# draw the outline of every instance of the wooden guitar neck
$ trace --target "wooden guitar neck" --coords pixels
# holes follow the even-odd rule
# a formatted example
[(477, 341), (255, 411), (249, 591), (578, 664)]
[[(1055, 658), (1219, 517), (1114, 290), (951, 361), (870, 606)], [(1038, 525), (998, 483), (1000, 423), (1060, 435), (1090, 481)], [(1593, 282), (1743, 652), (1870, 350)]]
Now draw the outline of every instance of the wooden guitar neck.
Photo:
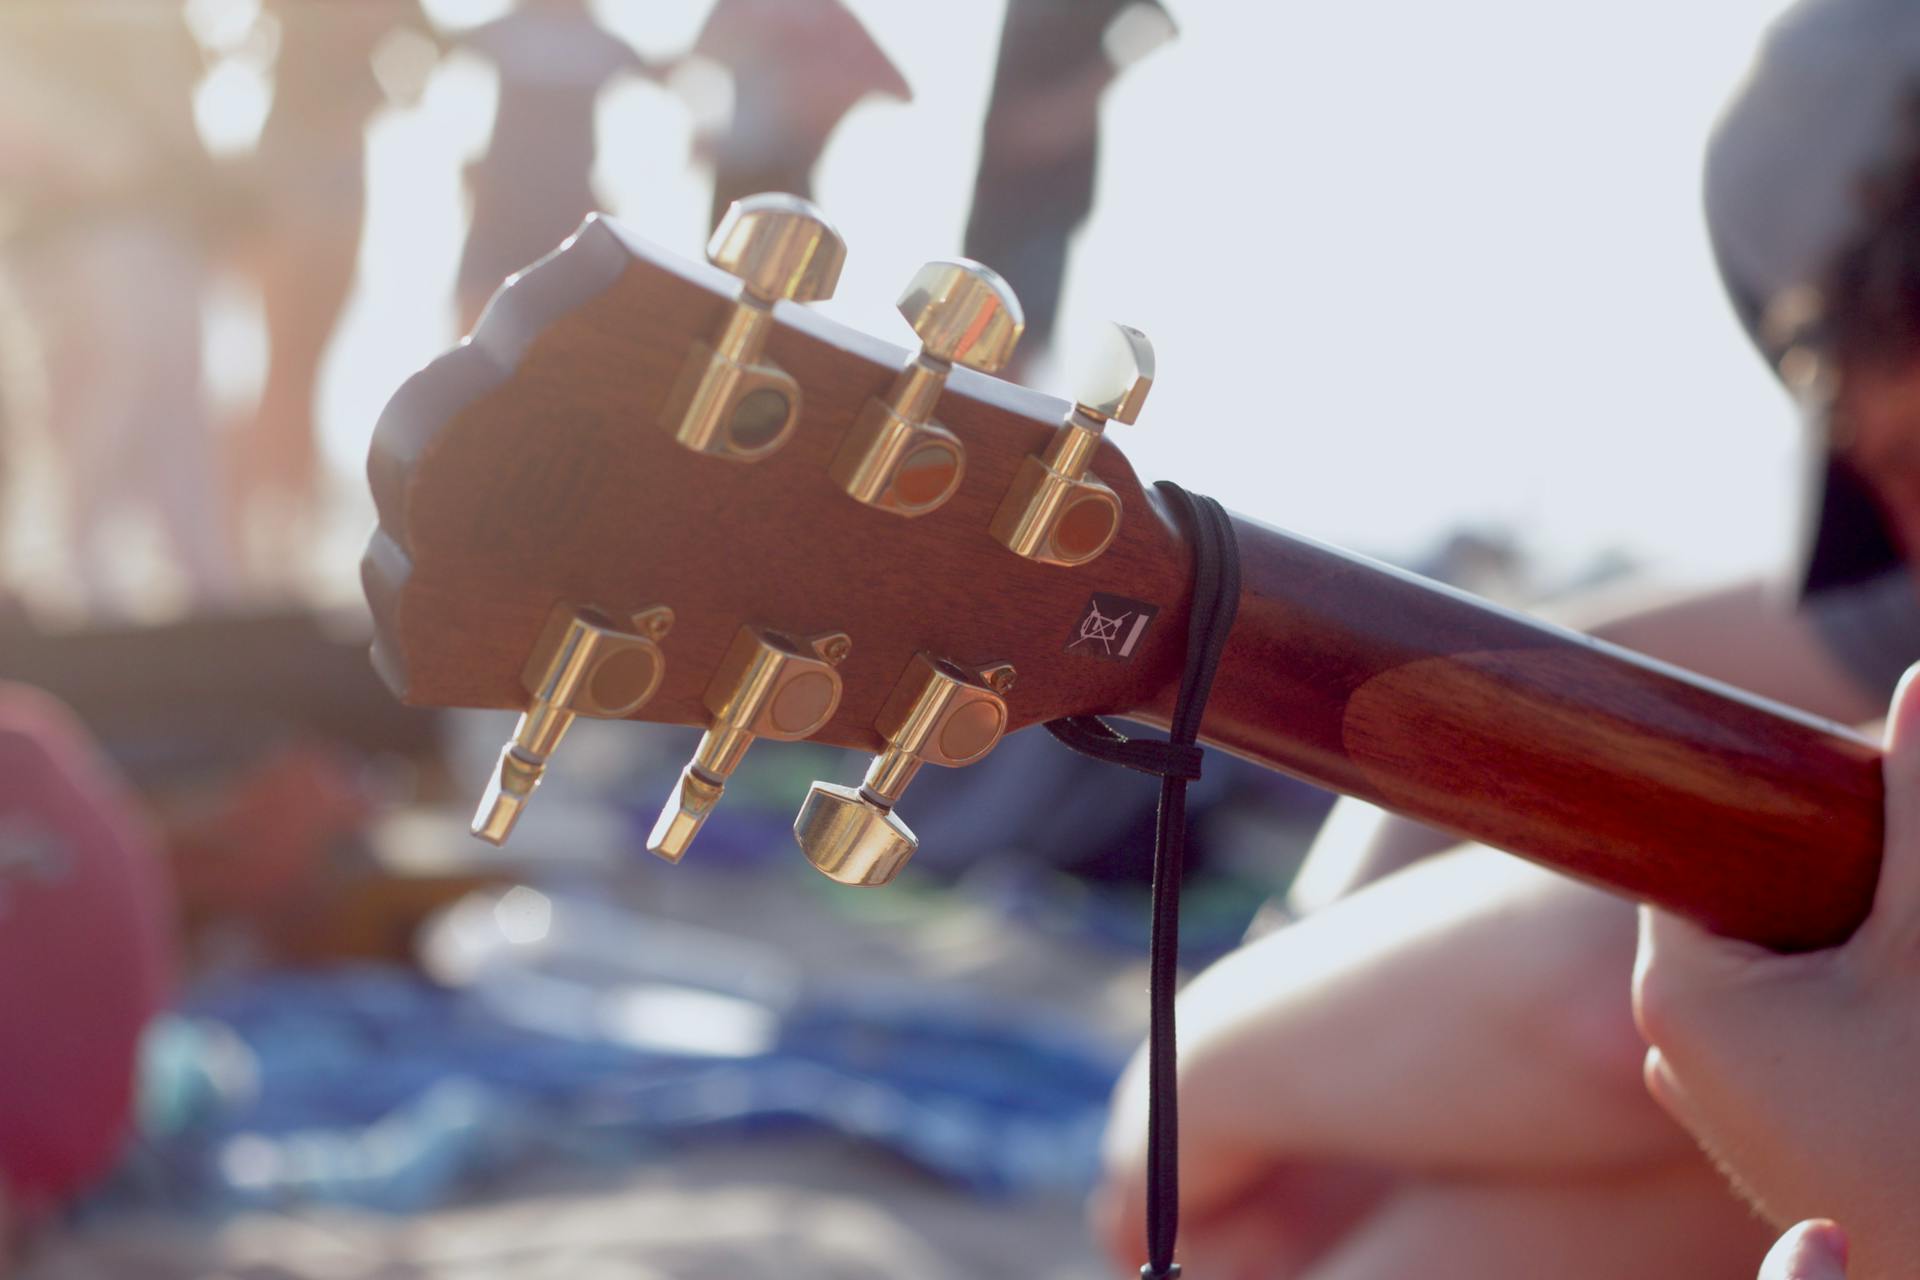
[[(1590, 638), (1535, 621), (1389, 567), (1236, 517), (1243, 576), (1242, 603), (1202, 729), (1207, 740), (1252, 760), (1684, 914), (1723, 934), (1786, 950), (1816, 949), (1843, 941), (1864, 919), (1872, 903), (1882, 843), (1882, 786), (1878, 748), (1857, 733)], [(1169, 688), (1137, 714), (1163, 723), (1173, 701)]]

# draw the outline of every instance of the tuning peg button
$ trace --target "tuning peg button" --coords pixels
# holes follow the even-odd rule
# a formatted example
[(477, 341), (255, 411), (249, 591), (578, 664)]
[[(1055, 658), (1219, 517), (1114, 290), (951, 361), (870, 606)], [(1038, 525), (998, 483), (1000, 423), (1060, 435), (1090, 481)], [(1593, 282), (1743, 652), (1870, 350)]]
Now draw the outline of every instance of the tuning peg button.
[(793, 827), (798, 844), (815, 867), (834, 880), (853, 885), (879, 885), (889, 882), (917, 849), (917, 839), (893, 809), (923, 763), (959, 768), (987, 755), (1004, 733), (1008, 715), (1004, 696), (1012, 687), (1014, 673), (1011, 665), (999, 664), (974, 673), (923, 653), (916, 655), (888, 698), (874, 724), (886, 743), (886, 749), (873, 759), (859, 788), (826, 783), (813, 783)]
[(500, 756), (471, 825), (473, 834), (496, 845), (504, 843), (544, 775), (550, 759), (575, 717), (625, 718), (650, 700), (665, 672), (665, 659), (659, 643), (672, 627), (672, 610), (659, 606), (634, 614), (629, 628), (597, 610), (555, 607), (521, 675), (531, 700)]
[(783, 193), (761, 193), (734, 202), (715, 229), (707, 248), (708, 261), (742, 280), (746, 295), (768, 307), (780, 299), (806, 303), (831, 298), (846, 258), (844, 240), (816, 206), (803, 198)]
[(841, 679), (836, 668), (850, 652), (850, 638), (837, 632), (796, 640), (771, 630), (744, 625), (737, 633), (706, 691), (704, 701), (714, 720), (701, 740), (691, 763), (684, 768), (648, 839), (648, 850), (669, 861), (678, 863), (723, 794), (726, 782), (756, 737), (789, 742), (811, 736), (832, 718), (841, 696)]
[(965, 450), (957, 437), (932, 419), (934, 410), (954, 363), (989, 373), (1002, 368), (1011, 357), (1024, 326), (1022, 310), (1009, 285), (991, 269), (969, 260), (935, 261), (922, 267), (899, 300), (899, 308), (923, 343), (885, 396), (869, 399), (831, 464), (831, 476), (857, 501), (903, 516), (920, 516), (937, 509), (951, 497), (964, 473)]
[(845, 241), (814, 205), (796, 196), (764, 193), (734, 202), (716, 229), (706, 251), (710, 262), (742, 280), (742, 293), (710, 342), (696, 342), (670, 394), (661, 424), (681, 443), (694, 451), (741, 461), (753, 461), (771, 454), (786, 441), (799, 417), (801, 392), (791, 375), (761, 359), (776, 302), (786, 300), (805, 303), (831, 297), (845, 259)]
[(1044, 563), (1063, 566), (1082, 565), (1101, 555), (1118, 531), (1122, 504), (1112, 489), (1087, 474), (1108, 420), (1130, 424), (1136, 421), (1154, 377), (1154, 353), (1149, 339), (1139, 330), (1116, 324), (1108, 329), (1102, 351), (1083, 374), (1077, 401), (1044, 453), (1026, 457), (989, 525), (992, 536), (1019, 555)]
[(815, 868), (842, 884), (877, 887), (891, 881), (918, 848), (918, 839), (889, 806), (881, 804), (862, 789), (817, 781), (812, 785), (794, 824), (795, 837)]

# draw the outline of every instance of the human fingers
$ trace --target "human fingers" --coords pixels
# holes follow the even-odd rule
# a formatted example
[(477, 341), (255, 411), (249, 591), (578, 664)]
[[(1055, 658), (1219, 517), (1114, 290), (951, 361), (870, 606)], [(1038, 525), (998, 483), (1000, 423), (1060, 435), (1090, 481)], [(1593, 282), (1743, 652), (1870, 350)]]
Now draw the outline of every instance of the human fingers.
[(1819, 1112), (1833, 1104), (1836, 1067), (1830, 1051), (1840, 999), (1842, 954), (1836, 951), (1784, 958), (1744, 943), (1719, 938), (1678, 917), (1645, 907), (1633, 986), (1635, 1018), (1647, 1041), (1641, 1072), (1647, 1094), (1719, 1160), (1750, 1195), (1766, 1203), (1763, 1189), (1782, 1190), (1781, 1170), (1791, 1165), (1790, 1152)]
[(1756, 1280), (1846, 1280), (1847, 1242), (1844, 1232), (1831, 1220), (1817, 1219), (1800, 1223), (1783, 1235), (1766, 1256)]
[(1646, 1043), (1689, 1059), (1695, 1046), (1710, 1042), (1729, 1025), (1756, 1021), (1747, 1015), (1752, 993), (1769, 985), (1778, 956), (1755, 944), (1719, 937), (1686, 919), (1650, 906), (1641, 906), (1632, 983), (1632, 1009), (1636, 1025)]
[(1902, 681), (1889, 713), (1883, 770), (1886, 798), (1883, 864), (1872, 914), (1856, 939), (1845, 948), (1799, 956), (1779, 956), (1758, 946), (1716, 936), (1687, 920), (1652, 908), (1642, 908), (1633, 985), (1633, 1011), (1642, 1036), (1670, 1061), (1664, 1073), (1649, 1059), (1645, 1078), (1658, 1097), (1671, 1105), (1675, 1065), (1683, 1075), (1700, 1068), (1714, 1072), (1751, 1065), (1793, 1016), (1834, 998), (1848, 970), (1855, 981), (1909, 966), (1920, 953), (1920, 684), (1914, 668)]
[[(1746, 994), (1796, 972), (1832, 964), (1828, 953), (1785, 959), (1754, 945), (1717, 937), (1686, 920), (1652, 908), (1642, 908), (1635, 967), (1634, 1013), (1644, 1038), (1676, 1054), (1703, 1020), (1732, 1011)], [(1872, 949), (1870, 963), (1889, 957), (1920, 957), (1920, 678), (1920, 664), (1903, 676), (1889, 711), (1882, 769), (1885, 786), (1885, 829), (1882, 865), (1872, 913), (1860, 937)]]
[(1883, 860), (1872, 913), (1864, 932), (1882, 952), (1908, 956), (1920, 955), (1920, 678), (1920, 664), (1906, 672), (1894, 696), (1888, 716), (1882, 769), (1886, 795), (1886, 826)]

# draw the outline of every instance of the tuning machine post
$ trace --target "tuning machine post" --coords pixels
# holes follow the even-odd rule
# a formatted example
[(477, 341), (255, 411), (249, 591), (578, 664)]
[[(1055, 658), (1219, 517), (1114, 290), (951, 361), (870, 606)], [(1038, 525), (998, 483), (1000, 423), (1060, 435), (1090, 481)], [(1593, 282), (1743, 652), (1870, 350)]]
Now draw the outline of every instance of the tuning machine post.
[(1113, 490), (1088, 473), (1108, 421), (1135, 423), (1155, 375), (1154, 349), (1144, 333), (1128, 326), (1113, 324), (1096, 359), (1084, 369), (1075, 404), (1043, 454), (1026, 457), (989, 525), (993, 537), (1018, 555), (1043, 563), (1067, 567), (1086, 564), (1107, 550), (1118, 530), (1122, 504)]
[(551, 757), (576, 717), (625, 718), (650, 700), (666, 671), (660, 643), (671, 629), (674, 614), (662, 605), (632, 614), (630, 627), (597, 610), (559, 605), (553, 609), (521, 675), (531, 700), (496, 763), (490, 782), (478, 805), (471, 827), (473, 834), (498, 846), (506, 841), (546, 771)]
[(932, 417), (954, 364), (994, 373), (1010, 360), (1025, 323), (1020, 306), (1008, 283), (990, 269), (970, 260), (932, 261), (921, 268), (898, 301), (899, 310), (922, 340), (921, 348), (898, 375), (886, 396), (869, 398), (832, 461), (831, 475), (857, 501), (904, 517), (923, 516), (944, 504), (958, 487), (964, 473), (965, 451), (959, 439)]
[(733, 203), (706, 247), (709, 261), (742, 280), (741, 293), (711, 341), (696, 342), (674, 386), (661, 419), (663, 427), (687, 448), (714, 456), (748, 462), (767, 457), (785, 443), (799, 418), (802, 392), (791, 374), (762, 359), (776, 301), (808, 302), (831, 298), (844, 263), (845, 241), (815, 206), (796, 196), (772, 193), (749, 196)]
[(918, 840), (893, 809), (923, 764), (960, 767), (984, 758), (1005, 732), (1008, 715), (1005, 697), (1014, 684), (1014, 667), (1001, 663), (970, 672), (957, 664), (917, 653), (885, 703), (874, 724), (887, 745), (872, 761), (858, 788), (816, 781), (811, 787), (794, 825), (796, 839), (809, 861), (830, 878), (849, 885), (883, 885), (893, 878), (918, 847)]
[(692, 761), (683, 769), (646, 845), (651, 852), (669, 861), (678, 863), (721, 797), (727, 781), (756, 737), (789, 742), (811, 736), (831, 719), (838, 706), (843, 684), (836, 668), (850, 653), (851, 641), (845, 633), (833, 632), (797, 640), (769, 629), (744, 625), (736, 634), (703, 697), (714, 720), (701, 739)]

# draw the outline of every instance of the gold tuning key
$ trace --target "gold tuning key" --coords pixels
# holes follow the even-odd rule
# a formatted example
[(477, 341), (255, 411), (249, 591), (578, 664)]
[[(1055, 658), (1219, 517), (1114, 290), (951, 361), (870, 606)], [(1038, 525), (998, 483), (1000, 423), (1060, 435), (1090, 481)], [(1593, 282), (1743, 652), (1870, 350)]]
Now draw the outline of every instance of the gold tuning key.
[(1154, 377), (1154, 352), (1143, 332), (1117, 323), (1111, 326), (1099, 357), (1085, 372), (1075, 405), (1042, 455), (1029, 455), (1018, 470), (989, 527), (994, 538), (1018, 554), (1043, 563), (1072, 567), (1092, 561), (1110, 545), (1119, 527), (1121, 504), (1115, 492), (1087, 473), (1107, 422), (1135, 423)]
[(836, 668), (850, 652), (850, 637), (837, 632), (796, 640), (774, 631), (743, 625), (706, 690), (704, 700), (713, 718), (690, 764), (684, 768), (648, 839), (648, 850), (669, 861), (678, 863), (722, 794), (727, 780), (756, 737), (788, 742), (811, 736), (831, 719), (839, 704), (843, 684)]
[(761, 359), (776, 302), (786, 300), (805, 303), (831, 297), (845, 258), (845, 243), (820, 211), (806, 200), (787, 194), (759, 194), (733, 202), (706, 248), (709, 262), (742, 279), (742, 293), (711, 342), (696, 342), (670, 394), (662, 419), (664, 428), (690, 450), (750, 462), (768, 456), (784, 443), (799, 418), (801, 388), (788, 373)]
[(1007, 283), (989, 268), (967, 260), (931, 262), (922, 267), (901, 297), (898, 308), (921, 338), (922, 348), (896, 378), (886, 397), (868, 400), (831, 464), (831, 476), (856, 500), (902, 516), (921, 516), (943, 505), (959, 485), (964, 471), (964, 449), (959, 439), (931, 418), (953, 364), (988, 372), (999, 370), (1011, 357), (1025, 324), (1020, 305)]
[(918, 841), (893, 808), (923, 763), (960, 767), (980, 760), (1000, 739), (1008, 722), (1005, 696), (1014, 684), (1013, 666), (1002, 663), (974, 672), (923, 653), (916, 655), (874, 722), (887, 748), (872, 761), (859, 788), (814, 782), (793, 827), (798, 844), (814, 866), (831, 878), (849, 885), (882, 885), (891, 880), (916, 849)]
[(473, 819), (472, 833), (496, 845), (504, 843), (542, 778), (550, 758), (577, 715), (620, 719), (639, 709), (656, 691), (666, 668), (660, 642), (672, 627), (673, 611), (661, 606), (633, 614), (630, 629), (596, 610), (556, 606), (521, 676), (532, 699), (500, 757)]

